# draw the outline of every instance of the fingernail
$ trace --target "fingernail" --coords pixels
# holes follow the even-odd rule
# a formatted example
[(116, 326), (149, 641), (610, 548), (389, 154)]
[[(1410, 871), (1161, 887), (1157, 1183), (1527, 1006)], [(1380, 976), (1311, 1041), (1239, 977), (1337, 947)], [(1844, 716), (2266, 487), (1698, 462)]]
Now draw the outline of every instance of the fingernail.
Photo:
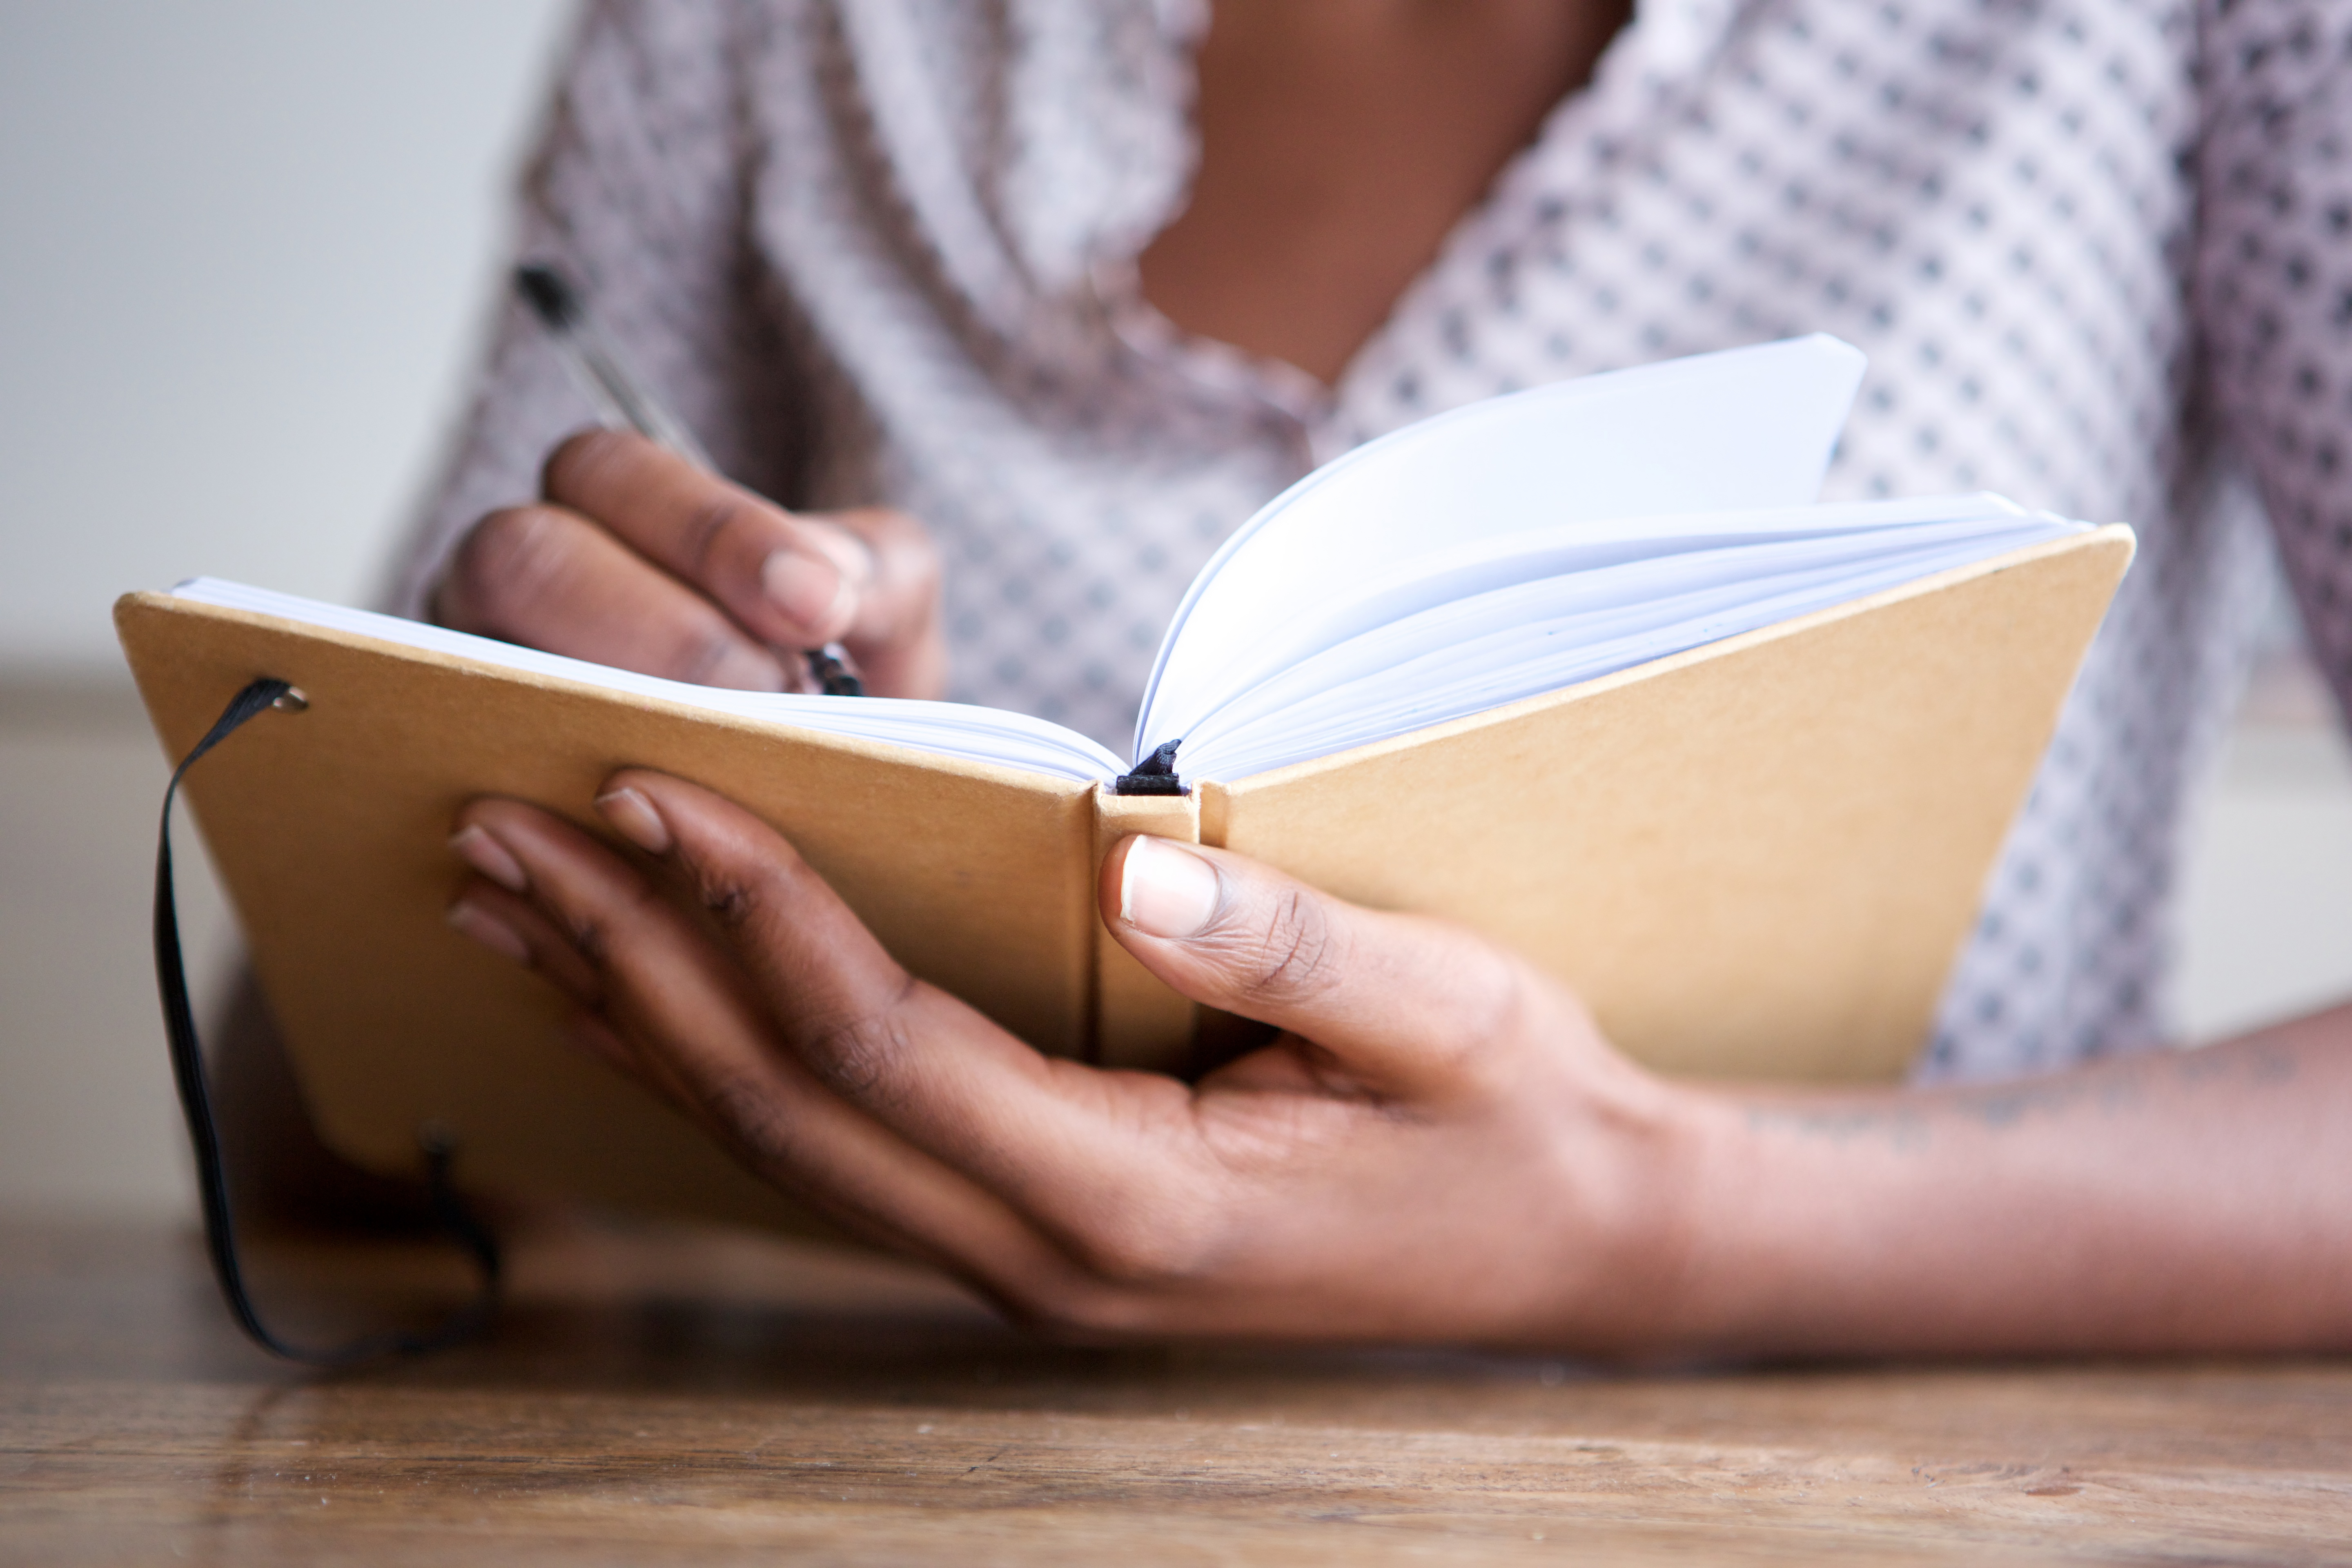
[(448, 840), (448, 847), (481, 875), (510, 891), (520, 893), (526, 891), (529, 880), (521, 865), (503, 845), (478, 825), (467, 825)]
[(514, 929), (471, 900), (461, 899), (450, 906), (445, 916), (447, 924), (458, 932), (491, 951), (520, 963), (529, 963), (530, 955), (527, 944)]
[(780, 550), (769, 555), (761, 571), (763, 593), (782, 615), (815, 641), (830, 640), (845, 630), (854, 593), (846, 575), (833, 563), (814, 555)]
[(1205, 928), (1216, 911), (1219, 892), (1217, 872), (1205, 859), (1160, 839), (1144, 837), (1130, 844), (1121, 870), (1120, 917), (1124, 921), (1149, 935), (1171, 939), (1192, 937)]
[(593, 804), (614, 829), (646, 853), (657, 855), (667, 853), (674, 843), (666, 824), (646, 795), (631, 787), (622, 786), (597, 796)]

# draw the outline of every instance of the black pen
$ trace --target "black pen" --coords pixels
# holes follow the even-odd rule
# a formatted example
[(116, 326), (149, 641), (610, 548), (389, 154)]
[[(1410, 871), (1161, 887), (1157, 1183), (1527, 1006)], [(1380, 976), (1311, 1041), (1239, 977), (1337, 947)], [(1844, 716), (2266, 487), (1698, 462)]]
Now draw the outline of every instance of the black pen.
[[(591, 318), (577, 290), (559, 270), (545, 263), (528, 263), (515, 268), (514, 286), (546, 329), (580, 388), (598, 408), (606, 424), (632, 428), (715, 475), (717, 468), (687, 426), (662, 405), (627, 369), (615, 346)], [(847, 664), (845, 651), (837, 643), (805, 652), (810, 674), (825, 695), (863, 696), (862, 683)]]

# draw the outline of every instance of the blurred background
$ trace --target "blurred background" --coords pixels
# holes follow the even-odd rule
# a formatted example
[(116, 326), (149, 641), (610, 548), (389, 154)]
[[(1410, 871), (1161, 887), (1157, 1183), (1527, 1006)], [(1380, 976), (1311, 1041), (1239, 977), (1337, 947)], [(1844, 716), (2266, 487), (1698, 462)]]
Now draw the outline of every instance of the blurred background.
[[(119, 594), (210, 574), (341, 602), (367, 602), (382, 562), (431, 477), (457, 416), (477, 331), (500, 283), (507, 195), (571, 15), (564, 0), (427, 0), (320, 5), (313, 0), (0, 0), (0, 1209), (142, 1215), (194, 1211), (144, 938), (163, 764), (113, 644), (109, 607)], [(184, 863), (193, 968), (200, 991), (215, 989), (231, 939), (198, 858)]]
[[(361, 604), (449, 439), (478, 328), (502, 279), (505, 200), (571, 14), (563, 0), (422, 0), (331, 6), (294, 0), (0, 0), (0, 1211), (149, 1218), (193, 1213), (192, 1191), (161, 1040), (147, 942), (155, 809), (166, 773), (114, 648), (108, 609), (118, 594), (204, 574)], [(2190, 1037), (2204, 1038), (2352, 992), (2352, 763), (2282, 607), (2276, 636), (2191, 829), (2181, 1005)], [(200, 991), (213, 993), (235, 939), (191, 834), (184, 833), (184, 899)]]

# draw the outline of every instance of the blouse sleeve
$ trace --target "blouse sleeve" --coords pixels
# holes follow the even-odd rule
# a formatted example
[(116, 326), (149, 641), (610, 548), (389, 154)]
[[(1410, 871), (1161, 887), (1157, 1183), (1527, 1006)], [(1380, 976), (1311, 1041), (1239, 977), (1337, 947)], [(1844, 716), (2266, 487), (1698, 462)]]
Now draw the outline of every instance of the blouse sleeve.
[[(577, 282), (634, 368), (698, 436), (723, 470), (766, 493), (784, 494), (793, 450), (782, 342), (758, 286), (744, 222), (749, 156), (734, 11), (717, 3), (667, 6), (656, 0), (598, 0), (585, 13), (562, 68), (541, 142), (526, 169), (516, 223), (516, 258), (556, 262)], [(447, 465), (395, 564), (387, 596), (394, 612), (420, 616), (455, 544), (484, 512), (535, 497), (540, 468), (551, 447), (595, 416), (535, 321), (503, 291), (487, 355)]]
[(2352, 713), (2352, 6), (2280, 0), (2208, 0), (2200, 11), (2201, 133), (2195, 151), (2200, 207), (2195, 244), (2196, 302), (2210, 398), (2225, 434), (2250, 467), (2273, 526), (2316, 658), (2346, 712)]

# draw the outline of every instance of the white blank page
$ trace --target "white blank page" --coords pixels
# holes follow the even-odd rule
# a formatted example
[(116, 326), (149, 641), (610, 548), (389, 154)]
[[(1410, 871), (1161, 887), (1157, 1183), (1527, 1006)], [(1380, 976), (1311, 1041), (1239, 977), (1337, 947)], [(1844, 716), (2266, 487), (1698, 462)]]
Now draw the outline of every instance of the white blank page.
[(1393, 432), (1322, 468), (1266, 505), (1228, 540), (1188, 591), (1163, 640), (1138, 722), (1137, 758), (1184, 735), (1231, 663), (1245, 658), (1251, 643), (1296, 615), (1304, 597), (1345, 598), (1371, 579), (1478, 539), (1576, 521), (1793, 506), (1813, 500), (1865, 364), (1861, 352), (1836, 339), (1820, 335), (1585, 377), (1472, 405)]

